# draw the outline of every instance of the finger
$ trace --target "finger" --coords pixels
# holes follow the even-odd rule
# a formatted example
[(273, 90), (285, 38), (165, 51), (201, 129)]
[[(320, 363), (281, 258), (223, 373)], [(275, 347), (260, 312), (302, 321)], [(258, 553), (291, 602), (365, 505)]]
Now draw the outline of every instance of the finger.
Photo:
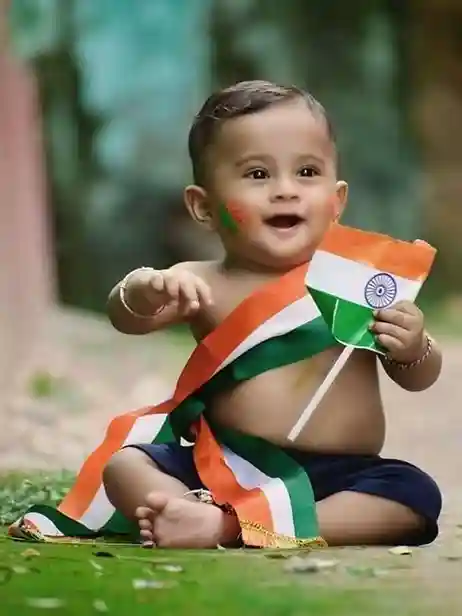
[(382, 322), (389, 323), (396, 325), (404, 329), (408, 330), (412, 329), (412, 328), (415, 323), (415, 316), (401, 311), (394, 308), (392, 308), (385, 310), (380, 310), (375, 316), (375, 324), (382, 323)]
[(194, 279), (188, 276), (186, 276), (179, 280), (179, 310), (185, 315), (195, 311), (200, 307), (199, 299)]
[(179, 301), (180, 282), (177, 276), (167, 273), (163, 274), (164, 282), (164, 288), (165, 292), (169, 297), (173, 301)]
[(386, 334), (394, 338), (398, 339), (404, 343), (408, 335), (408, 331), (399, 326), (392, 323), (386, 322), (375, 322), (370, 326), (371, 331), (378, 335)]
[(377, 340), (383, 348), (384, 347), (389, 353), (396, 353), (400, 352), (404, 350), (404, 344), (398, 339), (388, 334), (381, 334), (377, 336)]
[(429, 247), (431, 248), (431, 245), (427, 242), (423, 240), (419, 239), (415, 239), (413, 243), (417, 245), (419, 245)]
[(164, 291), (165, 284), (164, 283), (164, 276), (161, 271), (156, 271), (152, 273), (150, 280), (150, 284), (153, 289), (157, 292), (161, 292)]
[(201, 279), (197, 277), (195, 281), (196, 283), (196, 288), (200, 301), (205, 305), (213, 305), (213, 299), (212, 292), (210, 286), (206, 282)]

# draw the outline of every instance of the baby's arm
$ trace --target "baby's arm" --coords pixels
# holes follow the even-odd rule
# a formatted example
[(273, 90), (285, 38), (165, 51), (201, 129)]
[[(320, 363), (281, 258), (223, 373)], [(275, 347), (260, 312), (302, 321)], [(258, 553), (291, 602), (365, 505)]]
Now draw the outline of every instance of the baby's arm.
[(166, 270), (155, 270), (151, 268), (141, 268), (130, 273), (114, 287), (110, 293), (107, 304), (108, 315), (114, 327), (119, 331), (126, 334), (139, 335), (149, 333), (163, 328), (173, 324), (189, 320), (202, 306), (212, 304), (212, 299), (210, 289), (207, 283), (195, 273), (195, 263), (180, 263)]

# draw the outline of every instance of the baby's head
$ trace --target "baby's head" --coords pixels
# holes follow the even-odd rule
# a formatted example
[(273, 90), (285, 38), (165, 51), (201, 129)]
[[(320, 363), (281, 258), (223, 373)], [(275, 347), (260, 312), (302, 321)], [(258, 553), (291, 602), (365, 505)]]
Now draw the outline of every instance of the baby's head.
[(285, 270), (308, 260), (331, 223), (339, 217), (345, 205), (347, 193), (347, 184), (337, 180), (337, 153), (332, 129), (324, 108), (309, 94), (294, 87), (285, 87), (262, 81), (251, 81), (239, 83), (213, 94), (205, 103), (195, 119), (189, 135), (189, 148), (195, 183), (185, 189), (186, 204), (192, 217), (203, 226), (219, 233), (230, 261), (244, 266)]

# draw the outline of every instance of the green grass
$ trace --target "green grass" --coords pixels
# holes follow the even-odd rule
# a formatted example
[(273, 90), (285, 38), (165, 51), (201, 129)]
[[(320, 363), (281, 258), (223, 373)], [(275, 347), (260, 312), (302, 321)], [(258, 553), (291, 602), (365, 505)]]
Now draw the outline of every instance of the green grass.
[[(154, 609), (156, 616), (171, 614), (182, 615), (190, 611), (195, 614), (229, 616), (241, 613), (271, 616), (295, 616), (309, 614), (323, 615), (388, 616), (391, 612), (398, 616), (408, 616), (422, 614), (400, 591), (392, 594), (375, 585), (331, 586), (328, 574), (297, 574), (284, 572), (283, 566), (284, 560), (267, 558), (260, 552), (241, 551), (191, 552), (179, 551), (143, 550), (139, 547), (83, 545), (32, 545), (37, 554), (29, 556), (30, 544), (15, 542), (3, 537), (0, 541), (0, 592), (2, 613), (31, 615), (41, 611), (36, 602), (45, 599), (61, 602), (59, 608), (51, 611), (65, 615), (97, 614), (99, 608), (116, 615), (151, 615)], [(157, 584), (157, 588), (137, 589), (134, 584)], [(181, 567), (181, 571), (169, 571), (162, 568), (169, 564)], [(97, 556), (102, 550), (113, 556)]]
[[(348, 558), (343, 559), (336, 569), (318, 573), (293, 573), (286, 571), (287, 555), (261, 552), (257, 550), (209, 551), (205, 552), (185, 551), (144, 550), (137, 546), (91, 542), (77, 545), (61, 544), (35, 544), (10, 540), (0, 529), (0, 603), (3, 614), (30, 615), (46, 611), (65, 615), (82, 615), (104, 613), (123, 616), (185, 614), (190, 611), (194, 614), (227, 616), (241, 613), (270, 616), (295, 616), (309, 614), (320, 616), (348, 615), (361, 616), (421, 616), (426, 613), (418, 595), (405, 590), (399, 572), (387, 580), (375, 575), (373, 567), (352, 568)], [(0, 478), (0, 510), (3, 524), (10, 522), (35, 502), (56, 503), (69, 486), (73, 476), (63, 473), (50, 475), (34, 474), (29, 480), (18, 474)], [(166, 571), (165, 565), (181, 566), (181, 571)], [(327, 552), (315, 555), (319, 558), (331, 558)], [(136, 584), (148, 586), (154, 584), (154, 588), (136, 588)]]

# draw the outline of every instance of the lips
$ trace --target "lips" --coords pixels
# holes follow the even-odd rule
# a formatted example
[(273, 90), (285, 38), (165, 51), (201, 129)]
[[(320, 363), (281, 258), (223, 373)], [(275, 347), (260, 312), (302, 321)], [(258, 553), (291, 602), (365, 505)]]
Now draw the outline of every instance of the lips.
[(303, 221), (302, 217), (295, 214), (276, 214), (266, 219), (265, 223), (270, 226), (277, 229), (289, 229), (295, 227)]

